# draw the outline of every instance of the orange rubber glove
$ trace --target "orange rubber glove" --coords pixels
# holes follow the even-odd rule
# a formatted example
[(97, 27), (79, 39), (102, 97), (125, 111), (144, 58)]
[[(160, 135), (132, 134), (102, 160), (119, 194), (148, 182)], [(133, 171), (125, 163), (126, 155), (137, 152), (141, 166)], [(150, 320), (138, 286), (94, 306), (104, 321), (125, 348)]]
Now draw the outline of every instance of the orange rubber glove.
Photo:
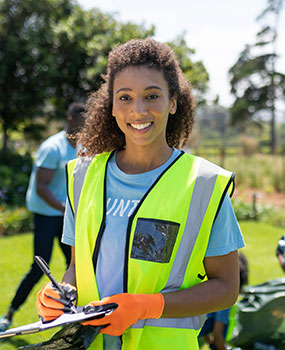
[(138, 319), (159, 318), (162, 314), (164, 307), (164, 298), (161, 293), (153, 294), (135, 294), (123, 293), (104, 298), (100, 301), (94, 301), (89, 304), (95, 306), (110, 303), (116, 303), (118, 306), (111, 314), (100, 319), (89, 320), (81, 324), (95, 326), (108, 325), (101, 329), (100, 333), (116, 336), (122, 335), (127, 328), (136, 323)]
[(76, 305), (77, 295), (76, 288), (68, 284), (60, 284), (63, 288), (68, 299), (62, 297), (58, 292), (53, 286), (51, 282), (45, 284), (43, 288), (38, 292), (37, 297), (36, 306), (38, 314), (43, 321), (46, 322), (53, 320), (60, 316), (65, 312), (70, 312), (70, 304)]

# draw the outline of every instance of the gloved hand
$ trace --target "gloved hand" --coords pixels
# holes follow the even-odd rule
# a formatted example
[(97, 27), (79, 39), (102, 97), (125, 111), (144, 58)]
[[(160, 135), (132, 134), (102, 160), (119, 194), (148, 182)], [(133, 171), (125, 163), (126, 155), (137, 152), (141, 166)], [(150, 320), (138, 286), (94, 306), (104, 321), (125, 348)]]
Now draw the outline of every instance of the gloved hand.
[(77, 297), (77, 293), (76, 288), (68, 284), (60, 284), (64, 290), (67, 298), (63, 298), (53, 286), (51, 282), (45, 284), (43, 288), (38, 292), (37, 297), (36, 305), (38, 313), (41, 319), (46, 322), (53, 320), (61, 315), (65, 312), (70, 312), (70, 305), (76, 305)]
[(110, 303), (116, 303), (118, 306), (111, 314), (100, 319), (89, 320), (83, 323), (84, 327), (86, 325), (98, 326), (107, 324), (107, 326), (101, 329), (100, 333), (117, 336), (122, 335), (127, 328), (136, 323), (139, 319), (156, 318), (160, 318), (164, 308), (164, 299), (162, 293), (152, 294), (135, 294), (123, 293), (104, 298), (100, 301), (95, 301), (89, 304), (95, 306)]

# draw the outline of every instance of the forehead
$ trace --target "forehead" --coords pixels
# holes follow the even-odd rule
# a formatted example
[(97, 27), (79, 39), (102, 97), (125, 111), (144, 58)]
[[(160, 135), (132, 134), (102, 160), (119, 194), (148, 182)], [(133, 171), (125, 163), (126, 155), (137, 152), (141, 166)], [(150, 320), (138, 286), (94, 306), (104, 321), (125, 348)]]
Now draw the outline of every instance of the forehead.
[(168, 89), (168, 84), (164, 76), (163, 72), (155, 68), (150, 67), (146, 66), (130, 66), (125, 68), (116, 75), (114, 79), (114, 85), (113, 87), (115, 91), (118, 88), (124, 87), (129, 88), (136, 88), (152, 86), (157, 86), (163, 89)]

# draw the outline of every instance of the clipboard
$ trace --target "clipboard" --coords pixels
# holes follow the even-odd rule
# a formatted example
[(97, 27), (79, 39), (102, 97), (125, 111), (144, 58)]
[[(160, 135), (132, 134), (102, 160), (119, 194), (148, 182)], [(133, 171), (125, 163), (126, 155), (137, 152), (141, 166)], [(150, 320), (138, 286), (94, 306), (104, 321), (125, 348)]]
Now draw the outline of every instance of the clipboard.
[(54, 320), (49, 322), (44, 322), (40, 321), (32, 323), (22, 326), (14, 328), (9, 329), (4, 332), (0, 332), (0, 338), (6, 338), (19, 335), (23, 335), (35, 333), (43, 331), (49, 329), (77, 322), (85, 321), (89, 319), (102, 318), (112, 313), (116, 309), (118, 305), (114, 303), (110, 303), (112, 304), (108, 304), (97, 306), (77, 307), (77, 313), (65, 313)]

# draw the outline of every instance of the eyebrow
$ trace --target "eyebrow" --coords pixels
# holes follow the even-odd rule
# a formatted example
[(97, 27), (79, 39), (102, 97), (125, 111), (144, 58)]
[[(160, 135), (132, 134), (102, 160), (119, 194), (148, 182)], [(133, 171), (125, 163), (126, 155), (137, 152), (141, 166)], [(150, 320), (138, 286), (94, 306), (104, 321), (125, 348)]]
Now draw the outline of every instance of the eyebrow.
[[(158, 86), (152, 85), (154, 86), (149, 86), (144, 89), (146, 90), (157, 89), (162, 91), (162, 89)], [(115, 92), (118, 93), (122, 91), (132, 91), (132, 89), (130, 88), (120, 88)]]

